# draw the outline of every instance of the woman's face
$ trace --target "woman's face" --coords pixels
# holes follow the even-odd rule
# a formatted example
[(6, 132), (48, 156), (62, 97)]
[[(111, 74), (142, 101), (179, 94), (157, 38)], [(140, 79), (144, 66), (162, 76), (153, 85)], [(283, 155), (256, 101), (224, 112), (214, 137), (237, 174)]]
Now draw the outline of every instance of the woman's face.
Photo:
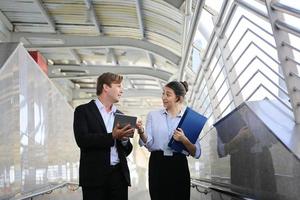
[(162, 95), (163, 106), (167, 109), (168, 109), (176, 105), (178, 97), (177, 99), (177, 96), (175, 94), (174, 90), (172, 90), (172, 89), (168, 87), (164, 87)]

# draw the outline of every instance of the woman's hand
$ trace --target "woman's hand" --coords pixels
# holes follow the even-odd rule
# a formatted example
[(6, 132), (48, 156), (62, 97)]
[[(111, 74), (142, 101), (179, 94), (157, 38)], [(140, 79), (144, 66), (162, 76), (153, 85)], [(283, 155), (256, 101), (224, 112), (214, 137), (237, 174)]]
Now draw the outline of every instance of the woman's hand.
[(182, 129), (181, 128), (177, 128), (174, 132), (173, 136), (174, 140), (175, 140), (182, 143), (186, 148), (190, 154), (190, 155), (194, 157), (196, 152), (196, 146), (190, 142), (190, 141), (185, 135)]
[(141, 120), (138, 120), (137, 124), (136, 122), (137, 131), (138, 129), (138, 134), (140, 135), (144, 133), (144, 130), (143, 125)]
[(145, 143), (147, 142), (147, 134), (146, 134), (141, 120), (138, 120), (137, 124), (136, 122), (136, 127), (138, 131), (138, 135), (139, 134), (141, 140)]
[(185, 135), (182, 129), (181, 128), (177, 128), (174, 132), (173, 136), (174, 140), (178, 141), (183, 143), (185, 141), (189, 139), (185, 136)]

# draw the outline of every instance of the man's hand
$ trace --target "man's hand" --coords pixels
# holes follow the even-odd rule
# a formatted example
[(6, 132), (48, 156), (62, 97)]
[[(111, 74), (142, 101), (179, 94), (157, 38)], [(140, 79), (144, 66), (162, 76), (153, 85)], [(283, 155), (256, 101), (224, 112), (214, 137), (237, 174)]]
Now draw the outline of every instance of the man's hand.
[(122, 128), (119, 123), (118, 123), (114, 129), (113, 128), (112, 135), (113, 139), (117, 139), (122, 140), (123, 138), (127, 138), (133, 135), (134, 131), (134, 128), (131, 128), (130, 124), (127, 125)]

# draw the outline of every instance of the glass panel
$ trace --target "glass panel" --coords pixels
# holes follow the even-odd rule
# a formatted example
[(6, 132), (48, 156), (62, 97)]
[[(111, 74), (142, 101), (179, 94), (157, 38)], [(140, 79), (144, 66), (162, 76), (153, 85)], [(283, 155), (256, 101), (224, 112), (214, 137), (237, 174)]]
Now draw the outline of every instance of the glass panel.
[[(69, 104), (44, 73), (39, 68), (23, 47), (20, 44), (0, 71), (0, 95), (2, 100), (0, 102), (0, 110), (2, 114), (0, 137), (0, 144), (2, 156), (0, 156), (0, 199), (12, 197), (17, 194), (23, 194), (31, 192), (48, 185), (62, 182), (63, 181), (78, 181), (78, 175), (74, 176), (71, 172), (74, 166), (78, 166), (79, 153), (73, 135), (72, 121), (73, 117), (73, 110)], [(78, 174), (78, 167), (77, 167), (74, 172)]]
[(193, 44), (195, 48), (197, 48), (200, 52), (202, 58), (203, 54), (203, 53), (206, 47), (208, 38), (205, 38), (202, 33), (198, 30), (197, 29), (195, 36)]
[(199, 69), (201, 64), (200, 52), (195, 48), (193, 48), (192, 55), (192, 69), (194, 72), (198, 72)]
[(212, 15), (205, 10), (203, 10), (200, 17), (199, 22), (198, 29), (201, 33), (205, 39), (207, 41), (212, 33), (214, 26)]
[[(231, 22), (228, 27), (225, 33), (226, 37), (228, 38), (232, 32), (235, 26), (237, 25), (237, 27), (231, 38), (230, 45), (231, 43), (230, 49), (234, 49), (233, 48), (242, 35), (246, 30), (248, 28), (259, 35), (272, 44), (275, 45), (275, 42), (271, 34), (272, 32), (272, 28), (270, 24), (271, 23), (269, 23), (250, 12), (245, 9), (238, 7), (233, 17)], [(238, 26), (237, 24), (240, 19)], [(241, 16), (242, 18), (240, 21)]]
[[(208, 154), (209, 160), (203, 160), (204, 170), (207, 174), (200, 174), (200, 179), (209, 177), (211, 169), (211, 180), (216, 182), (212, 184), (226, 183), (221, 186), (228, 188), (233, 191), (255, 199), (297, 199), (300, 193), (299, 189), (300, 185), (300, 161), (289, 151), (281, 143), (266, 126), (247, 106), (243, 105), (233, 112), (226, 116), (215, 125), (218, 138), (213, 131), (202, 139), (203, 146)], [(214, 147), (217, 143), (218, 150), (216, 155)]]
[[(274, 38), (271, 34), (272, 32), (270, 24), (266, 22), (266, 21), (242, 8), (239, 7), (228, 30), (227, 30), (225, 35), (230, 38), (227, 45), (231, 52), (227, 59), (231, 59), (233, 63), (229, 68), (236, 72), (238, 82), (236, 82), (242, 89), (242, 93), (243, 99), (247, 99), (258, 86), (262, 84), (273, 92), (277, 96), (285, 99), (289, 98), (284, 94), (282, 95), (279, 89), (266, 78), (269, 77), (276, 85), (280, 85), (284, 90), (286, 87), (279, 76), (280, 70)], [(259, 99), (263, 99), (265, 97), (270, 96), (269, 93), (264, 90), (258, 90), (259, 94), (253, 96), (260, 97)], [(231, 33), (238, 20), (238, 16), (241, 16), (242, 18), (231, 36)], [(262, 76), (261, 72), (267, 75), (267, 77)], [(248, 80), (255, 74), (253, 80)], [(247, 87), (242, 88), (246, 83), (247, 83)], [(238, 91), (235, 95), (240, 93)], [(254, 101), (253, 97), (250, 98)], [(272, 99), (276, 97), (273, 96)]]
[(226, 115), (235, 108), (235, 106), (233, 100), (230, 101), (232, 102), (228, 102), (231, 104), (227, 105), (227, 106), (226, 110), (222, 113), (221, 117), (224, 117)]
[[(0, 70), (0, 114), (1, 112), (0, 129), (0, 199), (8, 199), (12, 195), (20, 192), (22, 183), (21, 178), (21, 158), (20, 154), (23, 150), (23, 143), (25, 146), (28, 142), (28, 138), (20, 133), (20, 128), (26, 129), (28, 127), (20, 127), (19, 108), (20, 108), (19, 99), (19, 87), (18, 82), (19, 78), (18, 67), (15, 60), (9, 58)], [(4, 51), (1, 48), (0, 52)]]
[(223, 0), (209, 0), (211, 1), (206, 1), (205, 4), (207, 6), (211, 9), (216, 12), (219, 13), (223, 2)]

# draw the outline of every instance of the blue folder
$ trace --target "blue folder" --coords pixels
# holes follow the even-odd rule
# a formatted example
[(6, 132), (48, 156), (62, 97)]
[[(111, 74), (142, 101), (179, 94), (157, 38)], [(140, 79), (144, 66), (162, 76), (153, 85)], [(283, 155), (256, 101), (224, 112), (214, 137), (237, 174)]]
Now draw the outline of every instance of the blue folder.
[[(195, 144), (207, 120), (208, 119), (204, 116), (198, 113), (192, 109), (188, 107), (187, 107), (177, 127), (177, 128), (181, 128), (184, 132), (185, 136), (189, 139), (191, 143)], [(178, 152), (180, 152), (186, 154), (188, 153), (186, 148), (185, 147), (182, 143), (175, 140), (172, 137), (168, 144), (169, 147)]]

